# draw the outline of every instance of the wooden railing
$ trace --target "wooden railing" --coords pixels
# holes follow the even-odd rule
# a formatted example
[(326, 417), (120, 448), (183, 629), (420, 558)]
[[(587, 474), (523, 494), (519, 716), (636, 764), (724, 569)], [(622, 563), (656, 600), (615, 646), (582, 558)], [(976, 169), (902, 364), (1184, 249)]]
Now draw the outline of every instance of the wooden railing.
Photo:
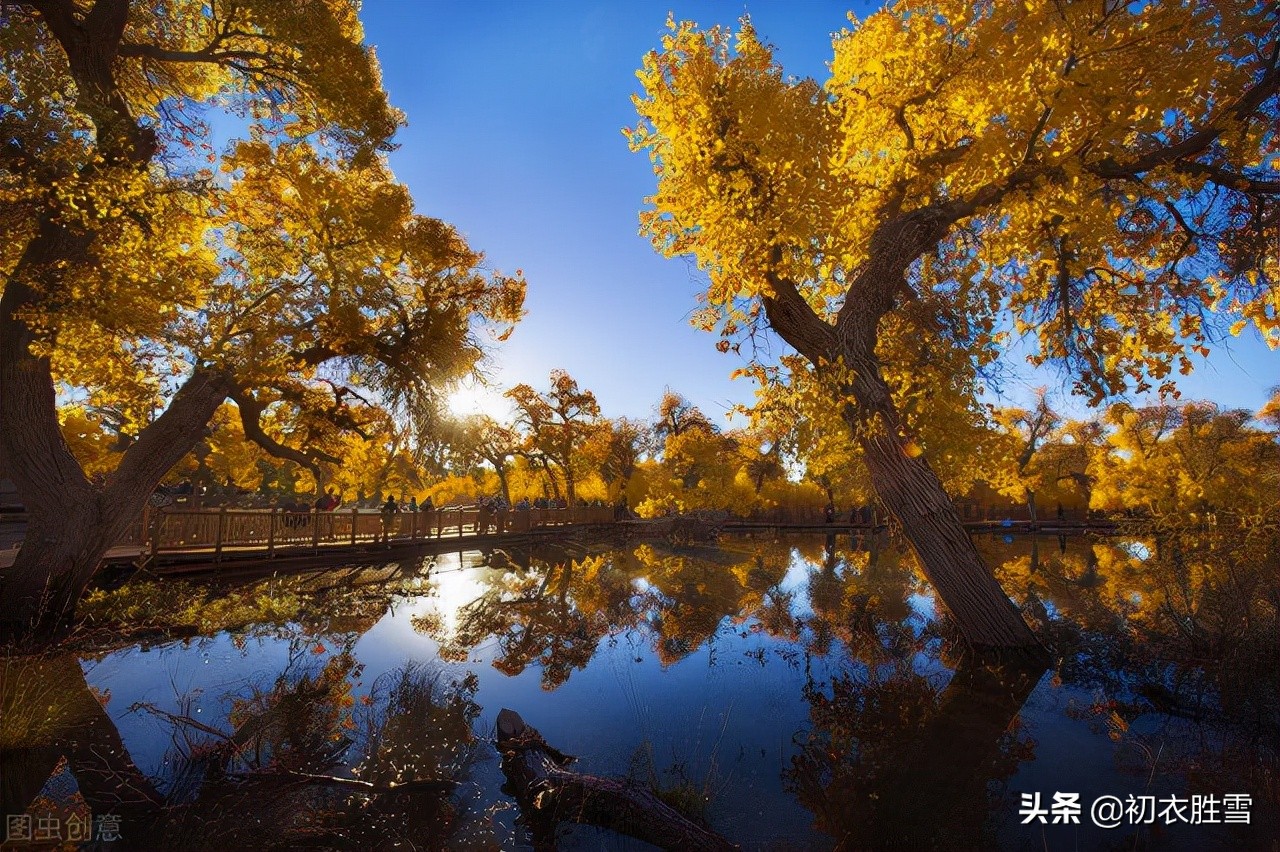
[(409, 542), (487, 534), (524, 533), (535, 529), (576, 524), (603, 524), (615, 520), (612, 507), (500, 510), (466, 507), (386, 514), (371, 510), (293, 511), (279, 509), (149, 510), (121, 545), (137, 545), (154, 556), (176, 553), (212, 552), (215, 560), (231, 552), (262, 552), (271, 557), (277, 550), (322, 549), (345, 545)]

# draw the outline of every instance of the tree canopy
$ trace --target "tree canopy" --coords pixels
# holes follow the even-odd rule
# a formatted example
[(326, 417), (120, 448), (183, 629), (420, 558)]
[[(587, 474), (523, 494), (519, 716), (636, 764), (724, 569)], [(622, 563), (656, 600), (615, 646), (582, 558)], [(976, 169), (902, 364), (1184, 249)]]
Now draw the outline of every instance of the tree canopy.
[[(389, 104), (352, 0), (165, 2), (35, 0), (3, 4), (0, 31), (0, 224), (9, 236), (0, 249), (0, 453), (31, 515), (28, 539), (65, 538), (78, 574), (92, 573), (103, 542), (108, 546), (162, 475), (200, 441), (221, 402), (234, 401), (244, 435), (271, 454), (309, 468), (317, 481), (327, 477), (347, 435), (385, 439), (389, 431), (430, 428), (443, 384), (473, 371), (483, 354), (482, 326), (500, 338), (522, 314), (524, 279), (483, 269), (481, 258), (450, 225), (415, 212), (408, 191), (395, 181), (383, 156), (403, 118)], [(90, 483), (61, 436), (55, 404), (59, 392), (105, 414), (128, 446), (100, 486)], [(7, 580), (24, 597), (67, 564), (52, 569), (26, 547)], [(54, 528), (76, 514), (98, 542), (81, 544)], [(220, 150), (213, 143), (229, 129), (242, 137)], [(413, 432), (390, 443), (413, 444)]]
[(1066, 362), (1078, 370), (1079, 388), (1096, 400), (1129, 387), (1163, 386), (1174, 367), (1190, 370), (1187, 346), (1201, 347), (1220, 333), (1254, 325), (1272, 346), (1280, 344), (1275, 157), (1279, 43), (1275, 4), (1246, 2), (1170, 4), (899, 2), (834, 35), (831, 79), (824, 84), (786, 77), (747, 20), (737, 33), (674, 22), (661, 50), (645, 57), (637, 106), (642, 122), (628, 132), (634, 149), (649, 152), (660, 181), (641, 226), (666, 255), (692, 254), (711, 278), (699, 322), (732, 337), (759, 324), (765, 310), (797, 318), (771, 324), (804, 354), (814, 354), (825, 337), (893, 311), (932, 346), (960, 346), (977, 358), (999, 342), (1001, 311), (1035, 342), (1032, 360)]

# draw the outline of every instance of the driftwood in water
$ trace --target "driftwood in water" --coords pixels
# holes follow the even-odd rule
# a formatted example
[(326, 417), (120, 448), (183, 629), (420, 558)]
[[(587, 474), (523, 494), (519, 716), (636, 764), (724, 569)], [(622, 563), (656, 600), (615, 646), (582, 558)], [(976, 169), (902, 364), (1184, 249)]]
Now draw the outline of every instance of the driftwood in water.
[(694, 822), (669, 806), (650, 791), (621, 781), (577, 773), (563, 767), (575, 759), (549, 746), (536, 729), (526, 724), (516, 711), (502, 709), (497, 718), (497, 746), (502, 756), (502, 766), (510, 787), (514, 793), (538, 849), (554, 849), (554, 831), (559, 820), (607, 828), (666, 849), (695, 850), (731, 850), (737, 848), (723, 837)]

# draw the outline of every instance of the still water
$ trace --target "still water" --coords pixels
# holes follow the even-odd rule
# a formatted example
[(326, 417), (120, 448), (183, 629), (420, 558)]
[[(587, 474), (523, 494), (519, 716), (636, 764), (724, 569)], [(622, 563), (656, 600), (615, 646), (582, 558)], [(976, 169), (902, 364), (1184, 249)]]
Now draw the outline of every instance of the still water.
[[(1056, 660), (1044, 671), (986, 667), (964, 659), (930, 589), (894, 540), (846, 537), (728, 538), (713, 546), (571, 544), (520, 551), (465, 552), (228, 587), (190, 587), (149, 602), (100, 599), (89, 608), (100, 619), (196, 622), (196, 634), (5, 663), (5, 815), (51, 813), (65, 835), (73, 819), (87, 820), (108, 848), (531, 848), (492, 742), (497, 712), (511, 707), (586, 774), (632, 778), (746, 849), (1271, 849), (1277, 841), (1275, 564), (1222, 543), (991, 538), (978, 543), (1005, 587), (1053, 648)], [(555, 842), (565, 849), (649, 849), (613, 832), (564, 823)], [(1103, 797), (1116, 797), (1119, 817), (1092, 808)]]

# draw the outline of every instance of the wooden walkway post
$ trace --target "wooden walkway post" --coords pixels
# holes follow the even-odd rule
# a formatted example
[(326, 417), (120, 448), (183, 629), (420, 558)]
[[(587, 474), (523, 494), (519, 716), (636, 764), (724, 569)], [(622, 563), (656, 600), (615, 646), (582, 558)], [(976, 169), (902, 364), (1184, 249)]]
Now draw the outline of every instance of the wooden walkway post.
[(151, 562), (154, 563), (159, 551), (159, 540), (163, 522), (164, 515), (162, 510), (158, 509), (154, 513), (151, 520), (151, 527), (149, 531), (151, 539), (150, 544)]
[(270, 511), (267, 547), (267, 554), (269, 558), (274, 556), (275, 548), (276, 525), (278, 509), (273, 507)]
[(226, 517), (227, 515), (227, 509), (225, 505), (219, 508), (217, 526), (215, 536), (214, 561), (217, 562), (221, 560)]
[(350, 543), (353, 547), (357, 543), (358, 525), (358, 507), (352, 507), (351, 532)]
[(311, 521), (313, 526), (312, 541), (313, 552), (318, 552), (319, 548), (320, 534), (320, 514), (318, 509), (313, 508), (311, 512)]

